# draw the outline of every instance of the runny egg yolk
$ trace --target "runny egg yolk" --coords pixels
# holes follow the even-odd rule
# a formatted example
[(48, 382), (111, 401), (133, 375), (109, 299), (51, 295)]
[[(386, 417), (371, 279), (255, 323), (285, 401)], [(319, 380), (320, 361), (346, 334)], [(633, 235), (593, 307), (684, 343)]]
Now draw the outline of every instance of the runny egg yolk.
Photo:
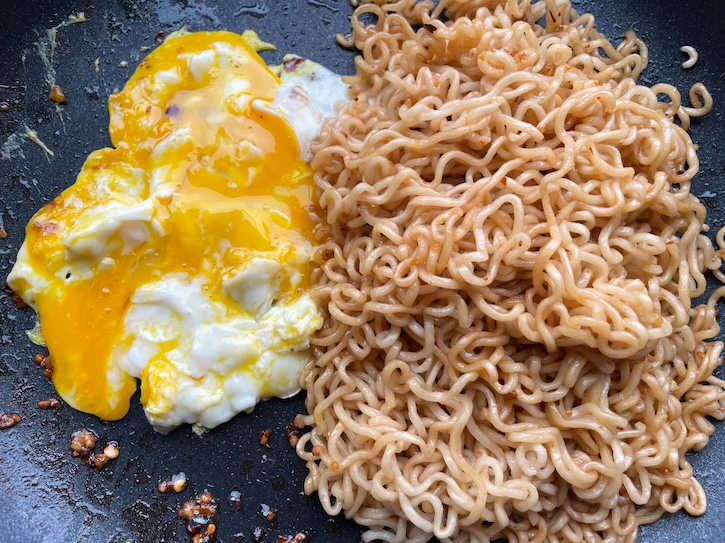
[[(285, 119), (255, 105), (273, 100), (280, 81), (242, 37), (228, 32), (193, 33), (169, 39), (142, 62), (123, 90), (109, 98), (110, 134), (114, 148), (91, 153), (74, 184), (34, 216), (26, 231), (27, 263), (48, 287), (34, 293), (32, 303), (39, 314), (42, 333), (54, 363), (53, 382), (59, 394), (74, 408), (114, 421), (125, 415), (136, 386), (134, 377), (112, 365), (112, 353), (122, 339), (124, 316), (138, 288), (173, 272), (199, 279), (209, 299), (237, 313), (245, 313), (223, 293), (220, 278), (258, 254), (271, 255), (281, 264), (297, 268), (302, 282), (282, 281), (281, 291), (292, 300), (309, 286), (309, 263), (292, 257), (300, 246), (309, 246), (315, 228), (311, 170), (302, 158), (295, 133)], [(164, 346), (153, 360), (163, 362), (168, 355)], [(16, 281), (13, 287), (23, 297), (24, 281)], [(150, 386), (143, 400), (152, 402)]]

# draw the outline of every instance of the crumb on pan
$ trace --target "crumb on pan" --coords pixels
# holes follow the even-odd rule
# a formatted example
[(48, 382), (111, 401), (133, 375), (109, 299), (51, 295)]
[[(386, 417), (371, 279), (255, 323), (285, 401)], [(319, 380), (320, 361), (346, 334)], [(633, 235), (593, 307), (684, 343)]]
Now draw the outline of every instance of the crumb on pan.
[(272, 432), (271, 429), (265, 429), (259, 433), (259, 444), (267, 448), (271, 448), (271, 445), (269, 441), (271, 437)]
[(185, 490), (188, 484), (188, 479), (183, 471), (173, 475), (170, 479), (164, 480), (159, 482), (157, 487), (160, 493), (179, 493)]
[(22, 417), (17, 413), (7, 413), (0, 411), (0, 430), (4, 430), (12, 427), (22, 421)]
[(38, 407), (43, 410), (52, 409), (60, 409), (62, 404), (58, 399), (53, 397), (46, 400), (42, 400), (37, 403)]
[(207, 491), (186, 502), (178, 512), (178, 516), (186, 521), (186, 529), (191, 539), (192, 543), (208, 543), (216, 540), (217, 528), (219, 520), (219, 511), (218, 504), (214, 496)]

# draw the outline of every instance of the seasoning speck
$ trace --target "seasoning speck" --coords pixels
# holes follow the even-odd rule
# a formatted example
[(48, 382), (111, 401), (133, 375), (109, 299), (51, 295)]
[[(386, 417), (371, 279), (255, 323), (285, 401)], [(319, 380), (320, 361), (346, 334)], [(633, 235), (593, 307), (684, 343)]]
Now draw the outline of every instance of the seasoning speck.
[(59, 85), (53, 85), (51, 89), (49, 94), (49, 98), (53, 101), (57, 103), (62, 104), (66, 102), (66, 97), (62, 89)]
[(19, 423), (22, 419), (20, 415), (16, 413), (8, 414), (4, 412), (0, 411), (0, 430), (4, 430), (12, 427)]
[(0, 112), (8, 112), (10, 108), (9, 104), (6, 102), (0, 102)]
[(7, 231), (2, 227), (0, 227), (0, 239), (4, 239), (8, 237)]

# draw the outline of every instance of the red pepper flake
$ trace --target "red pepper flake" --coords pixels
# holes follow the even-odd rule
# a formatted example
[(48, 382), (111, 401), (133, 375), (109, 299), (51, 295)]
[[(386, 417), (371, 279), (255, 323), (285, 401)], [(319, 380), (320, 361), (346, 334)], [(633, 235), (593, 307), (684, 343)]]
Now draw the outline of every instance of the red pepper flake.
[(154, 39), (156, 43), (160, 43), (164, 41), (168, 35), (168, 32), (164, 31), (158, 31), (155, 36)]
[(259, 433), (259, 444), (267, 448), (271, 448), (271, 444), (269, 442), (272, 433), (271, 429), (265, 429)]
[(431, 33), (434, 33), (437, 29), (435, 25), (428, 23), (422, 25), (423, 28)]
[(0, 227), (0, 239), (4, 239), (8, 237), (7, 231), (2, 227)]
[(7, 413), (0, 411), (0, 430), (4, 430), (12, 427), (19, 423), (22, 419), (20, 415), (16, 413), (7, 414)]

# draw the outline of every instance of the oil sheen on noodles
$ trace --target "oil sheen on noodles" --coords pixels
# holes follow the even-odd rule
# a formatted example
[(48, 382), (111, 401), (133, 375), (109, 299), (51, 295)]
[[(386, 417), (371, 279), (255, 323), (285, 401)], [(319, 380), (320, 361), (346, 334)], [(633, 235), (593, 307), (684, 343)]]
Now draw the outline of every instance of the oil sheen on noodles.
[(322, 130), (313, 164), (330, 237), (320, 254), (319, 293), (330, 317), (314, 339), (316, 362), (304, 375), (309, 415), (297, 420), (311, 427), (296, 448), (309, 470), (304, 490), (317, 493), (328, 514), (343, 513), (368, 528), (364, 540), (425, 542), (433, 535), (446, 542), (486, 542), (502, 537), (512, 542), (634, 542), (639, 524), (654, 522), (665, 510), (703, 514), (707, 500), (684, 454), (704, 448), (714, 429), (706, 417), (725, 418), (725, 383), (713, 376), (724, 345), (711, 340), (719, 333), (715, 306), (692, 303), (706, 290), (706, 272), (720, 267), (720, 256), (706, 236), (705, 209), (689, 189), (698, 168), (697, 150), (686, 131), (691, 117), (706, 114), (713, 100), (701, 84), (692, 89), (688, 107), (672, 85), (639, 86), (637, 79), (647, 63), (647, 48), (631, 33), (616, 47), (595, 30), (593, 16), (576, 14), (568, 1), (441, 0), (434, 9), (431, 2), (362, 0), (354, 12), (350, 45), (360, 50), (352, 83), (353, 102)]

